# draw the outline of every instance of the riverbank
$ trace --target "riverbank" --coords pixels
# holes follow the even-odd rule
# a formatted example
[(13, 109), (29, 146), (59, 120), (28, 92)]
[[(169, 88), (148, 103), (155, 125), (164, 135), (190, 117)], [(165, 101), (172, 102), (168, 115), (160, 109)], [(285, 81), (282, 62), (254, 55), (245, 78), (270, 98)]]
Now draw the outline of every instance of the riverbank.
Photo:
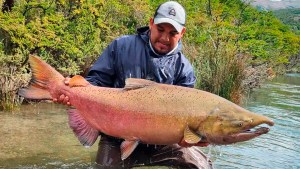
[(288, 64), (283, 64), (273, 67), (266, 63), (258, 65), (250, 65), (246, 67), (245, 72), (245, 78), (242, 83), (243, 89), (245, 92), (261, 87), (261, 84), (268, 80), (272, 80), (275, 77), (279, 75), (283, 75), (287, 73), (300, 73), (300, 53), (297, 55), (293, 55), (295, 56), (290, 57), (289, 62)]
[(289, 64), (286, 64), (285, 67), (287, 73), (300, 73), (300, 51), (298, 55), (293, 55), (295, 56), (290, 57), (289, 62)]
[(274, 78), (276, 75), (276, 74), (272, 67), (268, 66), (268, 64), (260, 64), (262, 65), (253, 66), (251, 65), (246, 67), (245, 72), (245, 78), (242, 83), (243, 91), (246, 92), (260, 87), (262, 83), (266, 81), (266, 80), (270, 80)]

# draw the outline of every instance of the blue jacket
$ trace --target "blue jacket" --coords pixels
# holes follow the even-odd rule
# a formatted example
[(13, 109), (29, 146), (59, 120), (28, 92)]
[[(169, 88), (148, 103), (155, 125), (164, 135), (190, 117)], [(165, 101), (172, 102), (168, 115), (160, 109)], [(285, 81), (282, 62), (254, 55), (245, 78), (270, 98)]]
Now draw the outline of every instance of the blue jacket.
[(181, 51), (181, 40), (176, 50), (172, 54), (161, 56), (157, 55), (150, 49), (149, 42), (149, 27), (142, 27), (137, 30), (139, 34), (133, 35), (128, 35), (117, 38), (106, 48), (102, 54), (90, 69), (86, 78), (91, 84), (99, 86), (121, 88), (125, 86), (125, 79), (130, 77), (147, 79), (161, 83), (177, 85), (189, 87), (194, 87), (196, 79), (192, 67), (190, 63)]

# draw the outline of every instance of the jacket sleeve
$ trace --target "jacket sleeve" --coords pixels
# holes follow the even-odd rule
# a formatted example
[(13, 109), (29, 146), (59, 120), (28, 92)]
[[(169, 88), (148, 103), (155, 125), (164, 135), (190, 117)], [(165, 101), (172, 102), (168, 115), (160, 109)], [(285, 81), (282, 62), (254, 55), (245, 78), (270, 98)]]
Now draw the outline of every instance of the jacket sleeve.
[(86, 80), (90, 82), (92, 84), (98, 86), (109, 87), (113, 87), (114, 83), (115, 71), (114, 66), (115, 52), (116, 52), (115, 48), (116, 44), (114, 40), (104, 51), (90, 69), (86, 77)]
[(178, 65), (179, 67), (177, 71), (177, 77), (175, 81), (174, 85), (178, 85), (181, 86), (194, 88), (195, 87), (196, 79), (193, 68), (190, 62), (182, 55), (183, 56), (179, 61)]

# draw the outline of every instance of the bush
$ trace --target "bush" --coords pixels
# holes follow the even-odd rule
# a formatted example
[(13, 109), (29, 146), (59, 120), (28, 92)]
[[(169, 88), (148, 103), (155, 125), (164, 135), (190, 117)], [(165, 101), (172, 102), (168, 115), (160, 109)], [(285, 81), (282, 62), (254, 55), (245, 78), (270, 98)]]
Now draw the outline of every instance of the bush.
[(14, 108), (19, 106), (22, 102), (22, 98), (20, 97), (16, 94), (18, 90), (20, 87), (24, 87), (28, 82), (30, 77), (30, 74), (26, 73), (26, 72), (25, 68), (21, 65), (23, 64), (22, 59), (22, 55), (20, 54), (10, 55), (6, 55), (2, 52), (0, 52), (0, 105), (0, 110), (13, 110)]

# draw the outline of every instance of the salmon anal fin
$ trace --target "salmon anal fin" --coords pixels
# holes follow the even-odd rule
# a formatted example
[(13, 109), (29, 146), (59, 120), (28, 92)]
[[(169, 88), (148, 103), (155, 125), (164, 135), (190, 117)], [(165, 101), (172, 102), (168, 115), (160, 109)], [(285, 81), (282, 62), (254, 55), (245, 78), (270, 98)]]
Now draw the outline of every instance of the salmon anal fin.
[(195, 133), (187, 126), (184, 132), (184, 138), (183, 138), (185, 142), (189, 143), (190, 144), (195, 144), (201, 141), (201, 137)]
[(86, 122), (84, 118), (82, 117), (77, 109), (70, 109), (68, 110), (69, 120), (69, 125), (72, 129), (74, 133), (77, 137), (82, 145), (89, 147), (93, 145), (97, 139), (99, 135), (99, 131), (93, 128), (88, 124)]
[(131, 78), (127, 78), (125, 82), (126, 84), (124, 88), (124, 90), (132, 90), (142, 88), (156, 84), (157, 83), (149, 80), (143, 79)]
[(121, 147), (121, 159), (124, 160), (128, 157), (130, 156), (130, 154), (134, 151), (137, 146), (138, 146), (139, 142), (140, 141), (136, 140), (130, 141), (126, 140), (122, 142)]
[(69, 86), (72, 87), (85, 87), (91, 84), (81, 76), (80, 75), (76, 75), (72, 77), (69, 82)]
[(50, 94), (47, 90), (41, 88), (34, 85), (32, 85), (27, 88), (23, 88), (18, 91), (18, 94), (23, 97), (26, 98), (30, 99), (45, 100), (51, 100), (52, 98)]

